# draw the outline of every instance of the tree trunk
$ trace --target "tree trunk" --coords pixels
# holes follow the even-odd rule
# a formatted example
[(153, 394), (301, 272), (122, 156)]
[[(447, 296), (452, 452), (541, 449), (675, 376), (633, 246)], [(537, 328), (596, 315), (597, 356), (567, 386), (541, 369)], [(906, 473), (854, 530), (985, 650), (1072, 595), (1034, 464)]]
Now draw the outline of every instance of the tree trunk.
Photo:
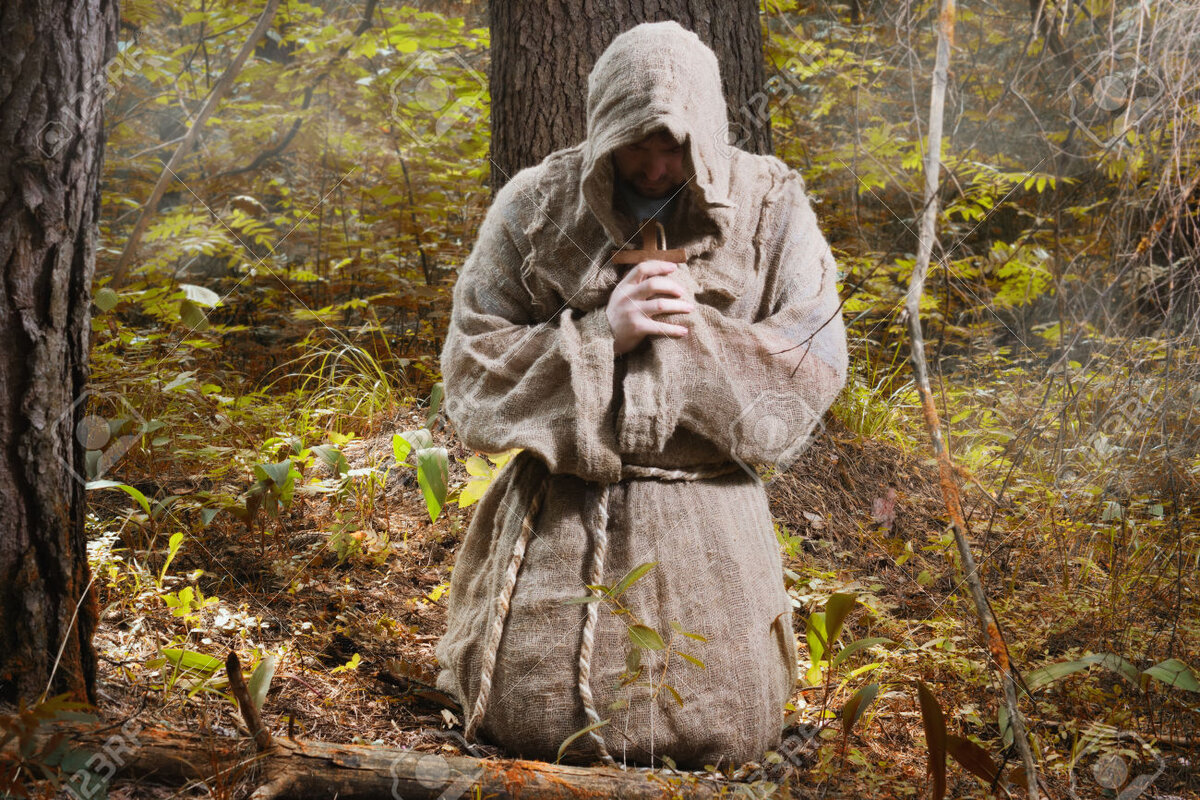
[(731, 127), (739, 139), (746, 138), (743, 148), (756, 153), (772, 153), (769, 118), (761, 121), (756, 113), (766, 98), (763, 94), (764, 70), (759, 8), (757, 0), (621, 0), (609, 4), (563, 0), (545, 3), (529, 3), (518, 0), (494, 0), (489, 5), (491, 36), (490, 64), (492, 189), (497, 190), (518, 170), (537, 163), (552, 151), (579, 143), (586, 137), (587, 77), (595, 61), (616, 35), (643, 22), (674, 20), (697, 34), (715, 53), (720, 62)]
[(118, 15), (115, 0), (4, 0), (0, 16), (0, 236), (3, 290), (0, 294), (0, 587), (0, 701), (34, 700), (49, 687), (93, 701), (96, 658), (90, 642), (96, 625), (96, 609), (89, 582), (84, 532), (83, 446), (74, 434), (85, 412), (91, 281), (93, 273), (103, 144), (102, 119), (106, 60), (113, 53)]

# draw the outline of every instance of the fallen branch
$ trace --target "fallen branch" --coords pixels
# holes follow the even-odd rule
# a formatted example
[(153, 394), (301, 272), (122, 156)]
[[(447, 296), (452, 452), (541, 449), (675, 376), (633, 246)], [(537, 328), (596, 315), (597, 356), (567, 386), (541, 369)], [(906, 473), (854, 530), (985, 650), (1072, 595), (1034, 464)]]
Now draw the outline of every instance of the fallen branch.
[(483, 796), (496, 799), (563, 800), (570, 798), (616, 797), (649, 800), (663, 798), (714, 798), (733, 786), (697, 776), (642, 769), (586, 768), (520, 760), (485, 760), (461, 756), (448, 756), (373, 745), (350, 745), (276, 738), (268, 751), (257, 754), (247, 740), (149, 728), (139, 730), (128, 725), (117, 734), (63, 726), (50, 733), (65, 733), (71, 748), (96, 754), (86, 761), (96, 772), (74, 780), (96, 782), (98, 777), (146, 780), (177, 787), (192, 782), (224, 787), (249, 779), (258, 787), (251, 796), (255, 800), (278, 800), (338, 797), (344, 800), (379, 798), (413, 800)]
[(955, 17), (955, 0), (942, 0), (938, 24), (938, 43), (931, 93), (927, 157), (925, 167), (924, 208), (919, 230), (918, 254), (906, 296), (905, 310), (911, 341), (911, 361), (926, 423), (938, 464), (940, 487), (949, 517), (966, 582), (970, 590), (988, 649), (996, 666), (1016, 744), (1023, 765), (1029, 800), (1038, 799), (1038, 777), (1023, 718), (1018, 707), (1015, 680), (1009, 663), (1007, 647), (991, 609), (970, 548), (969, 530), (962, 512), (955, 468), (942, 436), (938, 415), (929, 381), (919, 305), (929, 267), (935, 236), (944, 110), (950, 48), (953, 37)]

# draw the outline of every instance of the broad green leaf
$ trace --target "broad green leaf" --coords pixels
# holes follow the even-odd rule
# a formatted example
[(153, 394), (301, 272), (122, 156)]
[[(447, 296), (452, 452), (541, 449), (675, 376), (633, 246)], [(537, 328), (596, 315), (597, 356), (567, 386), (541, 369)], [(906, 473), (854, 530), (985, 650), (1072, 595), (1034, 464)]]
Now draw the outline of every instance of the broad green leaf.
[(997, 720), (1001, 741), (1004, 747), (1011, 747), (1014, 740), (1014, 732), (1009, 719), (1008, 711), (1005, 705), (1001, 704), (998, 709), (998, 713)]
[(180, 499), (180, 495), (170, 495), (155, 502), (152, 508), (151, 515), (152, 519), (159, 519)]
[(334, 472), (335, 476), (339, 477), (349, 471), (349, 465), (345, 457), (339, 449), (330, 445), (317, 445), (311, 449), (320, 459), (324, 463), (328, 465)]
[(675, 651), (678, 655), (690, 663), (702, 669), (706, 669), (707, 668), (705, 663), (699, 659), (687, 653), (680, 651)]
[(468, 458), (465, 463), (465, 469), (470, 476), (484, 478), (492, 477), (493, 472), (492, 468), (485, 459), (477, 455), (473, 455)]
[(189, 328), (199, 330), (204, 330), (207, 326), (207, 318), (201, 308), (190, 300), (185, 299), (180, 301), (179, 306), (179, 312), (182, 323)]
[(262, 480), (268, 480), (274, 483), (276, 487), (281, 489), (287, 485), (292, 468), (292, 463), (289, 459), (281, 462), (259, 464), (254, 467), (256, 477)]
[(444, 384), (439, 381), (433, 385), (431, 389), (428, 409), (426, 413), (426, 428), (432, 428), (437, 418), (444, 396)]
[(630, 638), (635, 646), (645, 648), (651, 650), (660, 650), (664, 649), (665, 645), (660, 635), (653, 629), (643, 624), (631, 625), (627, 630)]
[(611, 592), (614, 599), (619, 597), (634, 583), (656, 566), (658, 562), (647, 562), (639, 565), (630, 570), (616, 585)]
[(261, 712), (265, 698), (275, 671), (277, 658), (272, 654), (267, 654), (262, 659), (250, 677), (247, 688), (251, 699), (257, 709)]
[(405, 463), (412, 448), (411, 443), (401, 434), (398, 433), (393, 435), (393, 452), (396, 463), (401, 464)]
[(1183, 662), (1175, 658), (1170, 658), (1143, 671), (1149, 676), (1165, 683), (1169, 686), (1176, 687), (1187, 691), (1200, 693), (1200, 684), (1191, 669)]
[(162, 391), (167, 392), (173, 392), (178, 389), (187, 387), (196, 382), (195, 381), (196, 370), (179, 372), (170, 382), (163, 386)]
[(118, 294), (112, 289), (108, 287), (102, 287), (97, 291), (93, 297), (93, 301), (99, 310), (103, 313), (108, 312), (118, 304), (120, 299)]
[(1062, 678), (1090, 667), (1092, 663), (1085, 658), (1071, 661), (1053, 663), (1039, 668), (1027, 674), (1026, 679), (1026, 685), (1031, 692), (1042, 688)]
[(825, 613), (825, 637), (826, 652), (831, 654), (833, 645), (838, 639), (845, 620), (857, 603), (857, 596), (853, 594), (838, 593), (831, 596), (826, 604)]
[(932, 783), (932, 800), (943, 800), (946, 792), (946, 733), (944, 716), (939, 703), (924, 681), (918, 681), (917, 686), (921, 712), (928, 750), (928, 770)]
[(806, 638), (810, 654), (811, 667), (806, 674), (806, 681), (811, 685), (819, 684), (821, 675), (820, 664), (824, 660), (825, 650), (825, 612), (815, 612), (809, 616), (806, 625)]
[(173, 664), (182, 670), (204, 673), (213, 673), (224, 666), (224, 662), (218, 658), (194, 651), (175, 648), (163, 648), (162, 653)]
[(421, 428), (415, 430), (398, 433), (393, 436), (393, 450), (397, 463), (404, 463), (412, 451), (425, 449), (433, 447), (432, 435), (428, 429)]
[(862, 714), (875, 698), (880, 688), (878, 683), (871, 683), (862, 687), (854, 693), (844, 706), (842, 712), (843, 734), (848, 735)]
[(184, 540), (184, 532), (177, 532), (172, 534), (169, 540), (168, 555), (161, 570), (159, 578), (160, 585), (165, 577), (169, 567), (179, 550)]
[(470, 480), (463, 486), (458, 495), (458, 506), (461, 508), (467, 508), (480, 500), (492, 483), (491, 479), (480, 479), (476, 478)]
[(335, 667), (330, 671), (330, 674), (334, 674), (345, 671), (354, 671), (358, 669), (361, 663), (361, 655), (357, 652), (352, 655), (351, 659), (341, 666)]
[(151, 513), (149, 501), (141, 491), (127, 484), (121, 482), (109, 480), (97, 480), (86, 483), (85, 490), (91, 490), (109, 488), (114, 488), (119, 489), (133, 498), (149, 517)]
[(831, 666), (835, 668), (845, 661), (849, 656), (858, 651), (869, 647), (881, 644), (890, 644), (894, 641), (885, 637), (871, 637), (857, 640), (856, 640), (845, 646), (833, 660)]
[(561, 760), (562, 756), (572, 743), (581, 737), (608, 724), (609, 720), (601, 720), (601, 721), (591, 724), (573, 733), (566, 738), (559, 747), (556, 759), (556, 763)]
[(1126, 659), (1116, 654), (1110, 653), (1094, 654), (1085, 656), (1080, 660), (1104, 667), (1122, 676), (1135, 687), (1141, 688), (1141, 674), (1133, 664)]
[(489, 459), (494, 463), (497, 473), (516, 455), (521, 452), (521, 448), (516, 448), (497, 454), (487, 454)]
[(989, 753), (981, 747), (968, 739), (954, 735), (947, 735), (946, 740), (946, 748), (948, 753), (965, 769), (988, 784), (994, 783), (998, 772), (997, 768)]
[(448, 454), (446, 448), (439, 447), (417, 450), (418, 483), (422, 491), (432, 523), (436, 521), (444, 504), (448, 487)]

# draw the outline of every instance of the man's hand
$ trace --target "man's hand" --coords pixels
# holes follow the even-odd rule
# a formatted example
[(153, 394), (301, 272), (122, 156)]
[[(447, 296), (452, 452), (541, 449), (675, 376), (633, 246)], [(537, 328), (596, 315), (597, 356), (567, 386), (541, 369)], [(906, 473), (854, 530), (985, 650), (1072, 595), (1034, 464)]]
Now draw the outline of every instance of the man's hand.
[(654, 320), (657, 315), (683, 313), (694, 311), (694, 303), (684, 299), (685, 289), (681, 283), (667, 276), (677, 269), (676, 263), (657, 260), (649, 260), (634, 266), (621, 280), (614, 289), (607, 305), (606, 312), (614, 338), (614, 353), (619, 356), (635, 348), (646, 336), (659, 334), (679, 338), (688, 335), (686, 326)]

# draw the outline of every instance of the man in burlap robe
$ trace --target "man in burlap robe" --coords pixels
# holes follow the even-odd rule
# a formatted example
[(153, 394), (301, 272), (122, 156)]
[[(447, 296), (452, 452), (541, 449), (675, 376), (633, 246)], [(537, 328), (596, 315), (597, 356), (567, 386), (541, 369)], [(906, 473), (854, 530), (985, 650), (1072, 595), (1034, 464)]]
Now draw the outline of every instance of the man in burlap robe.
[[(480, 500), (452, 573), (446, 633), (438, 646), (439, 686), (462, 701), (468, 732), (516, 754), (552, 761), (566, 738), (592, 724), (570, 747), (576, 758), (647, 764), (667, 755), (681, 766), (730, 765), (757, 759), (779, 742), (783, 710), (796, 680), (796, 653), (777, 542), (762, 482), (749, 465), (789, 463), (804, 446), (845, 380), (847, 357), (833, 261), (797, 174), (776, 158), (749, 154), (727, 144), (727, 114), (715, 56), (697, 37), (673, 22), (641, 25), (615, 38), (589, 77), (587, 140), (518, 173), (498, 192), (458, 280), (442, 359), (448, 416), (466, 447), (490, 453), (523, 447)], [(687, 254), (674, 271), (660, 260), (625, 269), (611, 260), (618, 247), (642, 247), (629, 207), (656, 195), (656, 175), (619, 173), (614, 153), (681, 142), (684, 181), (664, 200), (666, 244)], [(626, 312), (633, 302), (657, 328), (626, 353), (616, 345), (613, 326), (617, 301)], [(630, 613), (615, 614), (612, 602), (568, 603), (589, 594), (588, 584), (614, 584), (635, 566), (656, 564), (619, 599)], [(628, 681), (633, 623), (654, 629), (667, 647), (643, 650), (640, 677)], [(629, 339), (628, 319), (620, 319), (620, 338)]]

